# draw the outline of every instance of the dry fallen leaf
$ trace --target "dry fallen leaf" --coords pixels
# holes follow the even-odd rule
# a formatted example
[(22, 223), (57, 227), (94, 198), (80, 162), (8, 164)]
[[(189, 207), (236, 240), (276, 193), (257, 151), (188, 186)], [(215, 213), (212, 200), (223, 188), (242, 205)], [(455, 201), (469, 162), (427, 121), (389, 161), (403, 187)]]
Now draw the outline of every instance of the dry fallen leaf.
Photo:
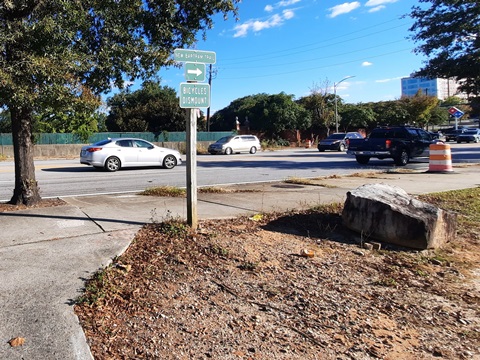
[(302, 249), (300, 253), (301, 256), (306, 257), (313, 258), (314, 256), (315, 255), (313, 250), (307, 249)]
[(19, 337), (15, 337), (17, 338), (13, 338), (7, 342), (13, 347), (22, 346), (25, 342), (25, 338)]

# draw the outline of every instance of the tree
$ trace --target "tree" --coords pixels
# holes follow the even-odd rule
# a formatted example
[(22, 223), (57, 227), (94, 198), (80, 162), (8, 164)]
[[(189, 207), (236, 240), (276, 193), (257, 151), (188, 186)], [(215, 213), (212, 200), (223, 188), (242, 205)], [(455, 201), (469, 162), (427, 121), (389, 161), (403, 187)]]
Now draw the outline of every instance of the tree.
[[(312, 121), (311, 132), (317, 132), (315, 130), (326, 129), (327, 134), (329, 134), (330, 128), (335, 125), (335, 115), (334, 108), (335, 96), (327, 91), (330, 88), (328, 80), (325, 80), (322, 85), (314, 84), (310, 91), (310, 95), (300, 98), (298, 102), (306, 109), (309, 110)], [(337, 96), (337, 107), (341, 103), (341, 99)]]
[(288, 95), (283, 92), (275, 95), (270, 95), (261, 101), (257, 102), (251, 111), (255, 126), (269, 135), (274, 138), (280, 138), (283, 131), (288, 130), (305, 130), (311, 126), (311, 120), (310, 113), (299, 104), (294, 101), (294, 95)]
[(144, 132), (146, 131), (158, 133), (162, 131), (185, 131), (185, 111), (180, 107), (176, 89), (166, 86), (162, 87), (158, 81), (147, 81), (142, 84), (142, 88), (133, 92), (123, 91), (115, 95), (106, 101), (110, 109), (106, 124), (109, 131), (136, 132)]
[(390, 101), (384, 101), (373, 103), (369, 103), (375, 113), (376, 121), (370, 124), (369, 129), (372, 129), (377, 126), (394, 125), (403, 125), (407, 124), (409, 114), (404, 103), (399, 100), (394, 100)]
[(438, 106), (434, 108), (433, 108), (431, 112), (431, 115), (429, 123), (433, 125), (442, 125), (447, 123), (449, 119), (449, 114), (447, 110), (447, 109)]
[(234, 100), (226, 107), (216, 112), (211, 118), (211, 130), (216, 131), (228, 131), (235, 129), (236, 123), (235, 124), (237, 118), (242, 125), (246, 119), (249, 119), (249, 125), (252, 130), (260, 131), (259, 123), (253, 119), (256, 118), (256, 113), (254, 116), (253, 110), (258, 102), (262, 102), (266, 100), (269, 95), (264, 93), (251, 95)]
[(410, 16), (416, 21), (410, 29), (414, 33), (413, 40), (424, 43), (417, 47), (416, 52), (424, 54), (430, 58), (417, 74), (421, 76), (447, 78), (457, 78), (461, 83), (461, 89), (468, 94), (480, 95), (480, 2), (476, 0), (420, 0), (420, 3), (430, 3), (429, 9), (418, 6), (413, 7)]
[(404, 97), (399, 101), (403, 103), (408, 113), (408, 115), (406, 119), (408, 124), (410, 124), (421, 127), (426, 127), (430, 122), (432, 112), (439, 104), (439, 100), (434, 96), (428, 96), (424, 94), (420, 89), (415, 96), (411, 97)]
[(16, 1), (1, 1), (0, 9), (0, 107), (7, 107), (11, 114), (15, 164), (15, 188), (10, 203), (32, 205), (40, 200), (33, 159), (33, 143), (32, 128), (35, 114), (50, 105), (54, 109), (61, 109), (72, 103), (91, 105), (98, 102), (100, 94), (108, 91), (112, 85), (123, 88), (124, 81), (138, 78), (147, 79), (156, 73), (162, 65), (174, 63), (170, 56), (175, 48), (193, 44), (197, 33), (201, 32), (205, 37), (205, 31), (213, 26), (212, 17), (215, 13), (236, 14), (235, 4), (240, 0), (203, 0), (201, 6), (195, 1), (173, 0), (118, 0), (114, 1), (92, 0), (20, 0)]
[(211, 118), (212, 122), (211, 128), (215, 131), (227, 131), (235, 128), (235, 122), (237, 118), (241, 124), (248, 118), (250, 130), (266, 133), (269, 137), (280, 138), (283, 131), (288, 130), (302, 130), (306, 129), (310, 126), (311, 122), (310, 114), (300, 105), (294, 101), (294, 96), (283, 93), (270, 95), (264, 93), (248, 96), (235, 100), (227, 107), (215, 113)]
[(367, 104), (346, 104), (341, 107), (339, 111), (340, 123), (341, 128), (343, 128), (345, 132), (353, 128), (357, 129), (362, 128), (369, 128), (370, 124), (375, 123), (375, 114), (371, 106)]

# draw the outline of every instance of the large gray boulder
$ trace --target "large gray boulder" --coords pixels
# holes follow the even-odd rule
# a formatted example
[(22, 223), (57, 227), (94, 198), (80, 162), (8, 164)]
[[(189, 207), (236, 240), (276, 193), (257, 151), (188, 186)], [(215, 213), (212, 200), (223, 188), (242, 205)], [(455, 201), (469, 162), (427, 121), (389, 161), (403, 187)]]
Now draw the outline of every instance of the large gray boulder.
[(347, 197), (342, 214), (342, 219), (345, 226), (361, 234), (364, 241), (368, 241), (373, 239), (410, 248), (421, 249), (431, 249), (440, 247), (445, 243), (454, 239), (456, 232), (456, 215), (414, 198), (398, 187), (381, 183), (363, 185), (354, 190), (347, 193)]

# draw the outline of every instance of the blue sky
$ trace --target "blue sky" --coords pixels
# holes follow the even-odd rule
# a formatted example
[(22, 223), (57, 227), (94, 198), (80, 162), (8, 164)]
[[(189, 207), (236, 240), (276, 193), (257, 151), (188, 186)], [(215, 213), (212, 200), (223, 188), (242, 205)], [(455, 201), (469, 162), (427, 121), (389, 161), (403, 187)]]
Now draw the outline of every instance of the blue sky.
[[(402, 16), (410, 13), (411, 7), (420, 3), (410, 0), (375, 0), (346, 2), (327, 0), (294, 0), (272, 1), (246, 0), (239, 4), (239, 20), (230, 19), (224, 22), (222, 17), (215, 17), (215, 27), (207, 32), (207, 40), (198, 42), (196, 49), (216, 52), (216, 75), (212, 81), (211, 96), (211, 107), (212, 113), (227, 106), (235, 99), (259, 93), (276, 94), (283, 92), (294, 95), (297, 99), (310, 93), (315, 88), (333, 93), (333, 85), (348, 76), (355, 76), (337, 84), (336, 92), (346, 103), (355, 103), (398, 99), (401, 95), (401, 78), (409, 75), (420, 68), (425, 58), (414, 54), (415, 43), (407, 38), (413, 34), (407, 30), (413, 23), (411, 18)], [(171, 68), (160, 71), (162, 83), (178, 90), (181, 82), (185, 82), (183, 69)]]

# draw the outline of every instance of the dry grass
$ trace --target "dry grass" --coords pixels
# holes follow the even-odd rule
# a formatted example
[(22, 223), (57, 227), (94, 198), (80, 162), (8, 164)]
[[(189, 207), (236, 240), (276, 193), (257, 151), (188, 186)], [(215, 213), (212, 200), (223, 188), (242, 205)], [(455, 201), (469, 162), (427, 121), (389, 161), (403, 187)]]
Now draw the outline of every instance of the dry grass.
[[(155, 187), (149, 188), (138, 194), (141, 195), (149, 196), (168, 197), (186, 197), (186, 189), (182, 188), (175, 187), (169, 186), (161, 186), (159, 187)], [(232, 189), (217, 187), (201, 187), (197, 189), (197, 192), (201, 194), (226, 194), (235, 193), (256, 192), (260, 192), (260, 190), (250, 189)]]

